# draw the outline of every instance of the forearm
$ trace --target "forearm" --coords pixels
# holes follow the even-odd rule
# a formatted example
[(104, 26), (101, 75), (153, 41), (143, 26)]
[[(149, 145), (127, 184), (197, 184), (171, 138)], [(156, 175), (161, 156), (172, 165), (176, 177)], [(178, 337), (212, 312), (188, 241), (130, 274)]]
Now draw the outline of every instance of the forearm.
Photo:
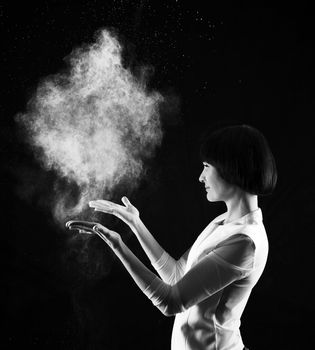
[(184, 310), (176, 287), (173, 287), (165, 283), (161, 280), (141, 262), (123, 242), (122, 242), (118, 249), (113, 250), (122, 263), (130, 275), (141, 290), (162, 313), (168, 317)]
[(187, 255), (183, 257), (178, 261), (169, 255), (158, 243), (143, 223), (140, 218), (139, 218), (133, 226), (133, 230), (138, 240), (148, 257), (152, 265), (158, 273), (165, 283), (172, 284), (176, 283), (183, 274), (184, 272), (184, 267), (186, 263)]
[(162, 255), (165, 251), (156, 240), (141, 220), (142, 219), (138, 218), (137, 219), (134, 223), (133, 227), (133, 231), (135, 234), (139, 242), (149, 259), (152, 265), (153, 264), (162, 256)]
[(123, 241), (119, 248), (114, 250), (115, 253), (133, 279), (141, 290), (143, 290), (149, 286), (157, 276), (144, 265), (134, 254), (126, 245)]

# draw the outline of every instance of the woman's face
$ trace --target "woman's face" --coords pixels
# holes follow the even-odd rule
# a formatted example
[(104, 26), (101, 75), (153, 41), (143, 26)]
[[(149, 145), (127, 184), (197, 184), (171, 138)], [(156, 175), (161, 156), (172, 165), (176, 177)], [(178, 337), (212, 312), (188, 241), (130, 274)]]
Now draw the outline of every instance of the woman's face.
[(216, 168), (207, 162), (203, 162), (204, 167), (199, 179), (200, 182), (204, 183), (207, 194), (207, 198), (209, 202), (221, 201), (225, 201), (230, 198), (234, 191), (234, 187), (221, 178)]

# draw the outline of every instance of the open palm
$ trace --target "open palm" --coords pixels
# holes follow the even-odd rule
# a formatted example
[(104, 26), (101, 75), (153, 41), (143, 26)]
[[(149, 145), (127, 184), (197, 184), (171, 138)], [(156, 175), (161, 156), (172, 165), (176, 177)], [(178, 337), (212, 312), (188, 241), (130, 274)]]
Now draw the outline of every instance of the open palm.
[(116, 249), (121, 246), (122, 241), (121, 237), (117, 232), (110, 230), (104, 226), (100, 224), (95, 222), (82, 221), (76, 220), (78, 221), (72, 220), (74, 221), (69, 221), (66, 223), (66, 227), (71, 230), (77, 230), (81, 233), (96, 234), (108, 244), (112, 249)]
[(120, 205), (107, 200), (97, 200), (89, 202), (89, 206), (97, 211), (114, 215), (126, 223), (129, 227), (133, 228), (135, 222), (139, 217), (139, 213), (138, 209), (131, 204), (127, 197), (122, 197), (122, 201), (125, 205)]

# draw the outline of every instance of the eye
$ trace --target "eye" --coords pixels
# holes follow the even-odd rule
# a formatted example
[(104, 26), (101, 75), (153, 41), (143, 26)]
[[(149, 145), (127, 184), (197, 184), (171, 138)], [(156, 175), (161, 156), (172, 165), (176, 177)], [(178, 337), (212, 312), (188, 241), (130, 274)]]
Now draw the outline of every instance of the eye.
[(203, 163), (204, 168), (210, 167), (209, 166), (209, 164), (205, 163)]

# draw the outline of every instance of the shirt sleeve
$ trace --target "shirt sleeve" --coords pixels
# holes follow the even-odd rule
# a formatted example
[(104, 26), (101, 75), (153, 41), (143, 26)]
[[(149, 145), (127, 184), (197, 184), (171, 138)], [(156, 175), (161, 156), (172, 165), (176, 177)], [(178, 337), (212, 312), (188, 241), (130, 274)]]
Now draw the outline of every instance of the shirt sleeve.
[(219, 244), (195, 265), (179, 280), (175, 284), (170, 285), (162, 281), (157, 277), (153, 279), (152, 283), (143, 291), (151, 300), (154, 305), (159, 308), (162, 313), (169, 316), (182, 312), (194, 305), (199, 303), (208, 297), (216, 293), (235, 281), (244, 278), (252, 271), (254, 264), (255, 245), (251, 238), (244, 234), (236, 234)]
[(164, 282), (170, 285), (173, 285), (181, 279), (184, 274), (188, 256), (190, 249), (190, 247), (182, 256), (180, 259), (176, 260), (169, 255), (165, 250), (160, 258), (155, 262), (151, 264), (155, 269)]

